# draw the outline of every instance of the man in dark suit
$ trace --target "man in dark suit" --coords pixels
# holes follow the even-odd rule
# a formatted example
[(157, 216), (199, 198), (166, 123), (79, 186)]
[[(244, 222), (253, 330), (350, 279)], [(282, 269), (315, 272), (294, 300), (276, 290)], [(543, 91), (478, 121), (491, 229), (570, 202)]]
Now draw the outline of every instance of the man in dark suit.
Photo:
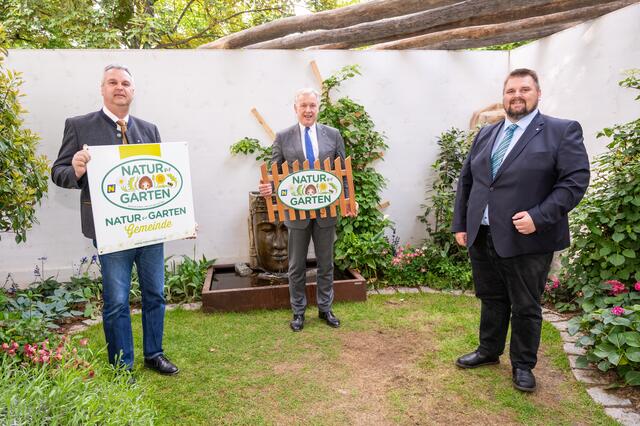
[(535, 390), (536, 384), (532, 369), (536, 366), (542, 320), (540, 300), (554, 252), (569, 246), (568, 212), (579, 203), (589, 184), (589, 160), (584, 146), (581, 125), (575, 121), (563, 120), (540, 114), (537, 107), (541, 95), (537, 74), (530, 69), (516, 69), (510, 73), (504, 83), (503, 103), (508, 119), (480, 129), (462, 169), (457, 189), (452, 230), (459, 245), (468, 247), (473, 273), (476, 295), (481, 301), (479, 345), (476, 351), (458, 358), (455, 364), (464, 369), (499, 363), (499, 357), (503, 352), (508, 328), (511, 321), (510, 356), (514, 386), (521, 391), (530, 392)]
[[(177, 374), (178, 368), (165, 357), (162, 346), (165, 304), (164, 295), (164, 266), (163, 243), (99, 255), (103, 284), (103, 324), (110, 363), (123, 365), (127, 369), (132, 370), (134, 358), (133, 341), (130, 317), (129, 297), (132, 267), (136, 264), (142, 296), (142, 313), (144, 366), (162, 374)], [(66, 120), (62, 144), (57, 158), (52, 167), (51, 173), (53, 182), (60, 187), (80, 189), (82, 233), (96, 244), (96, 240), (86, 168), (91, 158), (88, 147), (95, 145), (110, 145), (148, 143), (161, 143), (157, 126), (129, 115), (129, 109), (134, 97), (135, 87), (133, 78), (126, 66), (110, 65), (105, 68), (100, 90), (105, 104), (101, 110)]]
[[(285, 219), (288, 231), (289, 290), (293, 316), (290, 326), (293, 331), (301, 331), (304, 326), (306, 308), (307, 304), (305, 287), (306, 261), (310, 240), (313, 240), (317, 263), (317, 301), (320, 317), (330, 326), (336, 328), (340, 326), (340, 320), (332, 313), (333, 294), (333, 251), (335, 236), (336, 217), (320, 218), (319, 213), (316, 219), (293, 220)], [(272, 163), (281, 166), (285, 161), (291, 165), (296, 159), (301, 166), (307, 158), (311, 166), (316, 158), (322, 163), (328, 158), (333, 161), (336, 157), (345, 158), (344, 141), (337, 129), (316, 123), (320, 100), (320, 94), (312, 89), (301, 89), (296, 94), (294, 100), (294, 110), (298, 119), (298, 123), (278, 133), (273, 143), (272, 152)], [(269, 183), (259, 185), (260, 193), (264, 196), (271, 196), (273, 188)]]

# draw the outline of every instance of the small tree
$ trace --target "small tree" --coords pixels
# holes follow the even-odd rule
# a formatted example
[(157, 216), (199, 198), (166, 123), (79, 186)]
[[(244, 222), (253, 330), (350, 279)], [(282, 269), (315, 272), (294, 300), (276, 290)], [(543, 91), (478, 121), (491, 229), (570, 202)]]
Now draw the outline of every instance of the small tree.
[(4, 30), (0, 25), (0, 232), (14, 232), (17, 244), (26, 241), (26, 233), (36, 221), (35, 212), (35, 207), (46, 193), (48, 184), (48, 164), (45, 157), (36, 155), (37, 144), (39, 137), (32, 131), (22, 128), (23, 120), (20, 116), (25, 112), (19, 102), (20, 93), (19, 88), (23, 82), (20, 73), (7, 69), (3, 65), (4, 56), (8, 53), (4, 48)]

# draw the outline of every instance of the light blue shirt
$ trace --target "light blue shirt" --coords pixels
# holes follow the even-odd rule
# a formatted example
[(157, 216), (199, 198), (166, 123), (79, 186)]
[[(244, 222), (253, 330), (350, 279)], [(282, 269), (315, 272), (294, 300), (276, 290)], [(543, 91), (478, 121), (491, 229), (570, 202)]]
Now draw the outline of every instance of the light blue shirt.
[[(536, 109), (516, 122), (514, 123), (507, 118), (504, 123), (493, 146), (491, 154), (493, 155), (499, 146), (499, 142), (503, 140), (507, 129), (512, 123), (517, 125), (512, 138), (503, 158), (503, 163), (526, 129), (529, 126), (533, 119), (538, 113), (537, 107)], [(489, 215), (488, 204), (484, 210), (483, 217), (481, 223), (483, 225), (489, 225)]]

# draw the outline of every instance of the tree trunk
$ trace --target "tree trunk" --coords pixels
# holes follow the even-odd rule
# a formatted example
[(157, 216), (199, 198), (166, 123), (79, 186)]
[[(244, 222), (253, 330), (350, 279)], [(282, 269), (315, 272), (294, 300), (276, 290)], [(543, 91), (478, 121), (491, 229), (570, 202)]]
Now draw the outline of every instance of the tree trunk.
[(504, 10), (504, 0), (466, 0), (452, 5), (403, 16), (365, 23), (335, 30), (318, 30), (290, 36), (248, 46), (248, 48), (279, 49), (301, 48), (339, 43), (342, 48), (356, 47), (378, 42), (401, 39), (422, 34), (473, 25), (493, 24), (569, 10), (581, 7), (610, 3), (614, 1), (600, 0), (512, 0), (509, 4), (509, 10)]
[(334, 29), (347, 27), (366, 22), (418, 12), (449, 5), (457, 2), (460, 0), (374, 0), (367, 3), (344, 7), (333, 10), (320, 12), (309, 15), (287, 17), (228, 35), (217, 40), (203, 45), (198, 48), (223, 49), (230, 49), (239, 48), (284, 36), (288, 34), (321, 29)]
[(486, 46), (503, 43), (494, 43), (493, 40), (503, 40), (507, 38), (506, 42), (513, 42), (539, 38), (549, 35), (577, 24), (597, 17), (626, 6), (635, 2), (635, 0), (619, 0), (612, 3), (530, 18), (499, 24), (476, 26), (456, 29), (427, 34), (398, 41), (374, 45), (370, 49), (446, 49), (450, 46), (456, 46), (455, 49)]

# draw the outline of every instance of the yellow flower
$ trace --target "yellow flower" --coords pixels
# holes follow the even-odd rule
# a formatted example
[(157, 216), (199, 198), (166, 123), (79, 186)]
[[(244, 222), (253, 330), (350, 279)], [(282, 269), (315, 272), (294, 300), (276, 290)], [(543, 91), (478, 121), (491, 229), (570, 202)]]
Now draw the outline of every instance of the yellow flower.
[(323, 182), (319, 183), (319, 188), (320, 192), (326, 192), (328, 188), (328, 184), (326, 182)]
[(164, 174), (157, 174), (155, 177), (156, 182), (161, 185), (165, 183), (166, 182), (166, 178)]

